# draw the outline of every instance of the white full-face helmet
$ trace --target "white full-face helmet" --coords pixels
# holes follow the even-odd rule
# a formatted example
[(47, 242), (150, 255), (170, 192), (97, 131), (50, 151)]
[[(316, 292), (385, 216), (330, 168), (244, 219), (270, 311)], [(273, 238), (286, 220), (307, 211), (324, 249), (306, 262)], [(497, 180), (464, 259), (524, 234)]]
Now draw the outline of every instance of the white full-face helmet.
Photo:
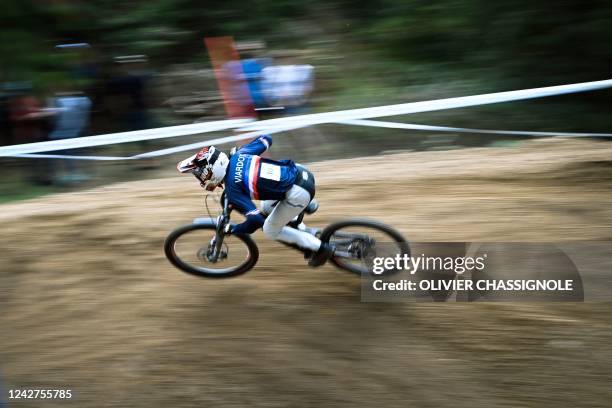
[(228, 156), (214, 146), (210, 146), (202, 149), (196, 154), (178, 163), (177, 168), (180, 172), (184, 173), (191, 172), (199, 178), (205, 188), (211, 191), (218, 186), (223, 183), (229, 161)]

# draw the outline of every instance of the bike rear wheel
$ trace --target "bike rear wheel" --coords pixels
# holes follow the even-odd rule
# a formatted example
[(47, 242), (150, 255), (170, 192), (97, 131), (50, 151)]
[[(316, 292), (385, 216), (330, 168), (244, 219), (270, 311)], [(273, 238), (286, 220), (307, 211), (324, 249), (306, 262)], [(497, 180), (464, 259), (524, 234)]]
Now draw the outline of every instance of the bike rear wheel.
[[(320, 239), (331, 244), (335, 249), (335, 255), (329, 260), (340, 268), (359, 275), (369, 274), (372, 260), (376, 257), (410, 256), (410, 246), (404, 237), (397, 231), (388, 225), (368, 219), (350, 219), (331, 224), (322, 231)], [(386, 270), (387, 275), (399, 271), (395, 270)]]
[(214, 278), (225, 278), (240, 275), (250, 270), (257, 262), (259, 255), (258, 248), (254, 241), (247, 235), (238, 234), (225, 236), (222, 245), (222, 255), (214, 262), (209, 261), (207, 254), (210, 249), (211, 241), (216, 237), (216, 228), (213, 222), (205, 224), (190, 224), (179, 228), (170, 233), (166, 239), (164, 246), (166, 256), (173, 265), (184, 272), (201, 277)]

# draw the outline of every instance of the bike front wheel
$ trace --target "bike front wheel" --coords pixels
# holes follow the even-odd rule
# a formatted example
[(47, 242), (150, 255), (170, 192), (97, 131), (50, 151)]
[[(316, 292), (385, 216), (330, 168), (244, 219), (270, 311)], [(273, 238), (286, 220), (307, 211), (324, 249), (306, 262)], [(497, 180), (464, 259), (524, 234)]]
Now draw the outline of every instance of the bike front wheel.
[(225, 278), (240, 275), (250, 270), (257, 262), (259, 255), (257, 246), (250, 236), (241, 234), (227, 235), (223, 238), (220, 256), (213, 262), (209, 258), (212, 242), (216, 235), (216, 228), (214, 222), (203, 224), (189, 224), (175, 230), (166, 238), (164, 246), (165, 254), (168, 259), (174, 266), (183, 271), (200, 277), (215, 278)]
[[(320, 239), (331, 244), (335, 250), (335, 255), (329, 260), (340, 268), (359, 275), (369, 274), (373, 258), (380, 257), (410, 256), (410, 245), (398, 231), (387, 225), (373, 220), (356, 218), (342, 221), (330, 225), (322, 231)], [(398, 272), (397, 270), (386, 270), (387, 274)]]

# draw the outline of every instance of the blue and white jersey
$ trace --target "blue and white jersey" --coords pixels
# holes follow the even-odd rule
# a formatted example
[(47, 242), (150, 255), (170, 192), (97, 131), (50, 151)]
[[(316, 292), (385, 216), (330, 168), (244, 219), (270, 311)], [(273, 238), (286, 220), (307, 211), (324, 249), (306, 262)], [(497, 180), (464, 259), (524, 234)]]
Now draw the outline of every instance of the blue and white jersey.
[(257, 212), (257, 208), (252, 200), (283, 200), (287, 191), (294, 185), (298, 171), (294, 162), (290, 160), (276, 161), (258, 156), (271, 147), (272, 139), (269, 135), (264, 135), (241, 147), (230, 159), (225, 179), (225, 189), (228, 200), (238, 211), (245, 215), (249, 215)]

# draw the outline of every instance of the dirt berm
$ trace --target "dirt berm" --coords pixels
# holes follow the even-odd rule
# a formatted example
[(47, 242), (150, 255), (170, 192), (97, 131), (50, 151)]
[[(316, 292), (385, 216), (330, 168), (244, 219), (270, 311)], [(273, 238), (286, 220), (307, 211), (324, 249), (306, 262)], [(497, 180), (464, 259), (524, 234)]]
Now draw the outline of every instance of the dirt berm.
[[(360, 303), (358, 278), (329, 266), (311, 270), (295, 252), (256, 235), (262, 253), (257, 268), (238, 278), (214, 281), (196, 278), (174, 269), (166, 260), (161, 247), (168, 231), (204, 213), (201, 190), (193, 178), (177, 175), (170, 167), (166, 178), (124, 183), (1, 206), (0, 374), (4, 389), (19, 388), (72, 389), (72, 401), (46, 400), (12, 402), (9, 406), (30, 407), (373, 407), (610, 407), (612, 402), (612, 305), (608, 303)], [(349, 216), (371, 217), (393, 225), (413, 241), (525, 241), (612, 240), (612, 144), (605, 142), (558, 140), (528, 141), (516, 148), (480, 148), (438, 152), (409, 153), (311, 164), (317, 178), (320, 209), (308, 222), (316, 226)]]

